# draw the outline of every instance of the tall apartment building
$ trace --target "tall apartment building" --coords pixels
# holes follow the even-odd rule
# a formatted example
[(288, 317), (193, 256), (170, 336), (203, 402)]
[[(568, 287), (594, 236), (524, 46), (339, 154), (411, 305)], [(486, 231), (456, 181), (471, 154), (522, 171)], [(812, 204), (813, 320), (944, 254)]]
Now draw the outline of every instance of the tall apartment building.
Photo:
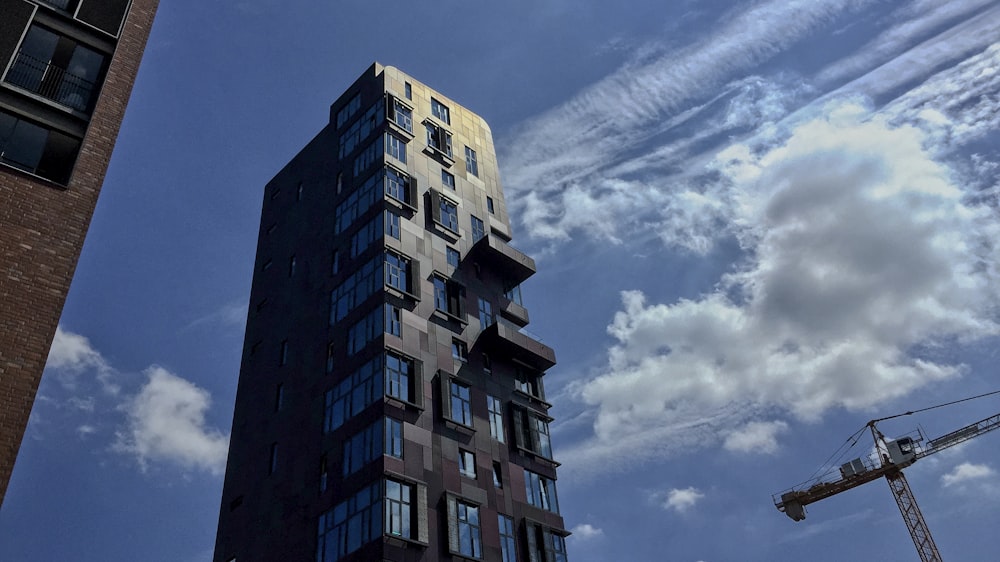
[(2, 503), (50, 347), (103, 180), (159, 0), (0, 0), (0, 499)]
[(535, 272), (534, 260), (509, 245), (511, 235), (490, 129), (482, 118), (396, 69), (374, 64), (331, 107), (329, 123), (266, 187), (215, 556), (216, 562), (289, 560), (416, 561), (458, 560), (566, 562), (564, 522), (560, 514), (542, 374), (555, 364), (554, 351), (523, 331), (529, 316), (521, 301), (520, 284)]

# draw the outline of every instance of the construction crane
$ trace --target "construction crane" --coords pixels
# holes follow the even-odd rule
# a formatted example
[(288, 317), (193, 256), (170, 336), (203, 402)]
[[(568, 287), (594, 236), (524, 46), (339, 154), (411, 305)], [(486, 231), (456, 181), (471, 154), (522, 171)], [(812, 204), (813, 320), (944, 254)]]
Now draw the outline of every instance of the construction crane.
[(839, 471), (839, 477), (831, 481), (813, 480), (799, 487), (776, 495), (773, 499), (777, 509), (797, 522), (806, 518), (805, 506), (883, 477), (888, 483), (922, 562), (941, 562), (941, 557), (902, 470), (923, 458), (1000, 428), (1000, 414), (994, 415), (926, 442), (926, 446), (922, 446), (923, 436), (918, 432), (916, 438), (908, 436), (889, 441), (876, 427), (877, 422), (914, 413), (906, 413), (869, 421), (865, 426), (870, 430), (876, 445), (878, 464), (859, 458), (842, 465)]

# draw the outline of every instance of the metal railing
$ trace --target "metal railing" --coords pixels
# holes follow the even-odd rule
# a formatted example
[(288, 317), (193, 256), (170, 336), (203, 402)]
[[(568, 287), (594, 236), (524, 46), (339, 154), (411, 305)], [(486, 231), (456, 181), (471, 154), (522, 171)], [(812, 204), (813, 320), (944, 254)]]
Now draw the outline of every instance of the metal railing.
[(65, 69), (54, 66), (51, 62), (38, 59), (24, 53), (19, 52), (6, 78), (7, 82), (60, 104), (82, 112), (87, 112), (95, 83), (71, 73)]

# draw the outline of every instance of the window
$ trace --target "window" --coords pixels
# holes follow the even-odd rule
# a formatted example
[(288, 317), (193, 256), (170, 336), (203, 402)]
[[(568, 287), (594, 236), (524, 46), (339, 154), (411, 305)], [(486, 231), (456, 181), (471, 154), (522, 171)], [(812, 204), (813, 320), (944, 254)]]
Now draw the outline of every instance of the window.
[(516, 544), (514, 530), (514, 520), (509, 516), (498, 513), (498, 517), (501, 552), (501, 562), (517, 562), (516, 553)]
[(360, 94), (356, 94), (338, 111), (337, 118), (337, 128), (342, 127), (356, 112), (360, 110), (361, 104)]
[(452, 136), (450, 132), (430, 122), (425, 122), (427, 146), (437, 153), (445, 155), (450, 159), (453, 159), (452, 142)]
[(404, 86), (404, 94), (407, 99), (412, 99), (412, 88), (411, 83), (405, 81)]
[(490, 214), (495, 214), (495, 210), (494, 201), (491, 197), (487, 196), (487, 209)]
[(482, 353), (482, 359), (483, 371), (488, 374), (492, 374), (492, 365), (490, 356), (486, 353)]
[(289, 263), (288, 273), (289, 277), (294, 277), (296, 270), (297, 265), (296, 256), (292, 255), (290, 258)]
[(490, 430), (491, 437), (495, 439), (501, 443), (505, 443), (503, 422), (502, 405), (501, 401), (492, 395), (488, 395), (487, 400), (489, 416)]
[(539, 374), (529, 372), (519, 367), (515, 373), (515, 388), (524, 393), (540, 399), (544, 399), (544, 395)]
[(385, 395), (396, 398), (405, 402), (412, 402), (410, 386), (411, 385), (410, 376), (414, 369), (413, 361), (392, 353), (387, 352), (385, 356)]
[(411, 208), (416, 208), (416, 181), (407, 174), (392, 167), (387, 166), (385, 169), (385, 194), (389, 197)]
[(448, 502), (449, 534), (449, 549), (454, 553), (471, 558), (482, 559), (481, 528), (479, 516), (479, 507), (449, 495)]
[(386, 304), (385, 307), (385, 332), (392, 335), (399, 337), (401, 336), (401, 310), (397, 307)]
[(287, 364), (289, 357), (289, 349), (288, 340), (283, 340), (280, 345), (280, 357), (279, 364), (283, 366)]
[(476, 151), (466, 145), (465, 149), (466, 157), (466, 171), (474, 176), (478, 177), (479, 174), (478, 169), (478, 164)]
[(448, 265), (454, 267), (458, 267), (460, 262), (460, 255), (459, 251), (450, 247), (446, 247), (446, 253), (447, 261)]
[(566, 546), (564, 537), (553, 530), (540, 524), (532, 522), (526, 522), (526, 527), (528, 543), (529, 558), (534, 561), (557, 562), (567, 562)]
[(457, 204), (442, 196), (439, 203), (439, 223), (450, 231), (457, 233), (459, 229), (458, 224), (458, 217)]
[(465, 450), (459, 449), (458, 465), (460, 474), (467, 477), (475, 479), (476, 477), (476, 466), (474, 453)]
[(450, 419), (465, 426), (472, 427), (473, 423), (471, 408), (471, 390), (469, 386), (452, 380), (449, 385), (450, 407)]
[[(385, 100), (380, 98), (366, 110), (363, 116), (340, 134), (339, 141), (339, 158), (343, 159), (352, 152), (365, 140), (371, 135), (384, 120), (386, 112), (384, 108)], [(370, 160), (377, 156), (380, 149), (377, 142), (369, 145), (365, 150), (367, 154), (366, 159)]]
[(433, 116), (441, 120), (446, 124), (450, 125), (450, 113), (449, 108), (433, 98), (431, 98), (431, 111)]
[(403, 438), (402, 422), (386, 416), (384, 422), (385, 426), (384, 447), (383, 453), (388, 456), (398, 458), (402, 458)]
[(473, 242), (477, 242), (485, 236), (485, 226), (483, 221), (477, 217), (471, 215), (472, 234), (473, 238)]
[(491, 302), (483, 298), (478, 298), (478, 308), (480, 324), (481, 329), (484, 330), (495, 322)]
[(99, 88), (99, 81), (105, 65), (105, 56), (44, 28), (32, 24), (27, 32), (5, 80), (9, 83), (79, 112), (89, 112), (94, 92)]
[(517, 284), (510, 288), (505, 290), (504, 297), (516, 304), (523, 306), (520, 284)]
[(298, 185), (296, 197), (297, 201), (301, 201), (303, 197), (304, 187), (303, 183), (300, 182)]
[(382, 531), (381, 494), (383, 482), (379, 480), (335, 506), (320, 517), (317, 556), (317, 562), (333, 562), (345, 557), (379, 536)]
[(328, 485), (328, 470), (327, 455), (323, 454), (320, 459), (320, 474), (319, 481), (320, 493), (326, 492)]
[(549, 419), (539, 414), (527, 409), (519, 407), (513, 407), (514, 420), (515, 444), (519, 448), (547, 459), (552, 460), (551, 438), (548, 423)]
[(270, 450), (269, 465), (269, 470), (268, 474), (272, 474), (277, 471), (278, 465), (278, 444), (279, 443), (275, 442), (271, 444)]
[(388, 478), (385, 482), (385, 511), (384, 516), (385, 534), (411, 539), (411, 531), (413, 496), (413, 486), (392, 480)]
[(79, 140), (75, 139), (56, 131), (36, 125), (0, 110), (0, 162), (61, 184), (68, 183), (70, 174), (76, 159), (80, 144)]
[(386, 286), (391, 287), (408, 294), (413, 292), (412, 282), (410, 274), (410, 260), (391, 252), (386, 252), (384, 260), (384, 280)]
[(327, 373), (332, 373), (334, 368), (334, 362), (335, 346), (332, 342), (328, 344), (327, 352), (327, 356), (326, 369)]
[(342, 468), (342, 473), (345, 477), (362, 469), (364, 466), (382, 456), (383, 452), (383, 421), (379, 420), (343, 441)]
[(394, 98), (390, 98), (391, 102), (387, 104), (388, 119), (402, 129), (410, 133), (413, 133), (412, 124), (412, 110), (402, 102)]
[(495, 488), (502, 489), (503, 487), (503, 483), (501, 467), (500, 463), (494, 460), (492, 468), (493, 481)]
[(559, 513), (558, 505), (555, 486), (555, 481), (526, 469), (524, 470), (525, 479), (526, 493), (529, 505), (541, 508), (555, 513)]
[(283, 398), (284, 394), (283, 389), (283, 384), (279, 383), (276, 387), (275, 396), (274, 411), (276, 412), (280, 411), (283, 405)]
[(439, 276), (435, 275), (432, 280), (434, 287), (434, 295), (435, 309), (447, 315), (464, 323), (464, 309), (463, 304), (464, 298), (464, 288), (457, 283)]
[(339, 273), (340, 259), (340, 254), (339, 250), (335, 250), (332, 252), (331, 265), (331, 276), (335, 276)]
[(401, 233), (400, 216), (392, 211), (387, 209), (384, 213), (385, 235), (389, 236), (400, 241), (401, 237)]
[(442, 185), (449, 188), (454, 191), (456, 189), (455, 176), (452, 174), (442, 169), (441, 173), (442, 175)]
[(462, 341), (457, 339), (452, 339), (452, 354), (453, 358), (457, 359), (464, 362), (468, 361), (468, 349), (466, 343)]
[(403, 163), (407, 162), (406, 145), (405, 141), (387, 133), (385, 136), (385, 147), (386, 153)]

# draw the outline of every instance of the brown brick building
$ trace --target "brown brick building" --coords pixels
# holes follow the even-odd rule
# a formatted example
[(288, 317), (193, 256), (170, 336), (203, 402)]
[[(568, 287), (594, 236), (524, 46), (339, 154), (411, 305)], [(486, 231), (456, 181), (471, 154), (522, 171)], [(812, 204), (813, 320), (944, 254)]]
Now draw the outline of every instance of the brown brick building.
[(97, 200), (159, 0), (0, 0), (0, 499), (2, 503), (49, 350)]
[(215, 562), (293, 560), (407, 561), (478, 560), (493, 562), (566, 562), (565, 528), (558, 506), (543, 374), (556, 363), (554, 351), (524, 331), (529, 314), (522, 304), (520, 284), (535, 272), (534, 260), (509, 245), (511, 233), (490, 129), (483, 119), (394, 68), (374, 64), (331, 106), (329, 122), (266, 187), (215, 554)]

